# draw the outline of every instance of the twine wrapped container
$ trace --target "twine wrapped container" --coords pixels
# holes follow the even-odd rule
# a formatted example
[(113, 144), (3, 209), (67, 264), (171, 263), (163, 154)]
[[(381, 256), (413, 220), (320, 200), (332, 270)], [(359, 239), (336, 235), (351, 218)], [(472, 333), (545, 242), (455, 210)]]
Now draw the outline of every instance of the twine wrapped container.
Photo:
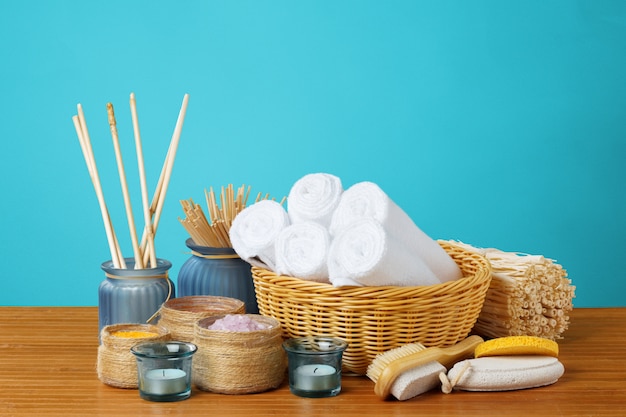
[[(164, 327), (145, 324), (116, 324), (105, 326), (101, 332), (101, 343), (98, 348), (97, 367), (97, 374), (100, 381), (107, 385), (119, 388), (138, 388), (138, 380), (136, 360), (130, 349), (137, 344), (148, 341), (167, 341), (171, 339), (170, 334)], [(154, 334), (154, 336), (141, 337), (122, 337), (116, 336), (116, 332), (138, 332), (150, 334)]]
[(245, 313), (245, 302), (234, 298), (214, 296), (186, 296), (168, 300), (162, 306), (160, 310), (160, 318), (158, 324), (169, 331), (173, 340), (192, 342), (194, 341), (194, 327), (197, 322), (204, 318), (216, 315), (233, 314), (238, 314)]
[(254, 282), (260, 314), (278, 319), (285, 338), (308, 336), (333, 336), (344, 340), (349, 344), (343, 356), (342, 366), (345, 373), (365, 375), (368, 366), (377, 355), (405, 344), (418, 342), (428, 347), (452, 345), (468, 336), (480, 314), (491, 279), (491, 266), (485, 257), (454, 244), (442, 241), (438, 242), (462, 269), (463, 277), (458, 280), (430, 286), (401, 287), (393, 286), (336, 288), (330, 284), (319, 283), (286, 276), (279, 276), (271, 271), (256, 267), (252, 268)]
[(193, 368), (194, 385), (201, 390), (224, 394), (249, 394), (261, 392), (277, 388), (286, 377), (287, 361), (286, 355), (282, 347), (282, 341), (280, 323), (275, 319), (254, 314), (248, 314), (249, 317), (260, 323), (269, 325), (268, 329), (249, 331), (233, 331), (208, 329), (215, 321), (224, 316), (213, 316), (200, 320), (195, 327), (195, 343), (198, 347), (198, 351), (194, 357)]

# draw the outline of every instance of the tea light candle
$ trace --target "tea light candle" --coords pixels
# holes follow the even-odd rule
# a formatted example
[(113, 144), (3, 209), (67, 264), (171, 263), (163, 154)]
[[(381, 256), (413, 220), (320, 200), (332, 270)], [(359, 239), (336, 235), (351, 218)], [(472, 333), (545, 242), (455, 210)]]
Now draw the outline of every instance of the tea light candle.
[(185, 371), (178, 369), (154, 369), (145, 373), (142, 386), (143, 392), (154, 395), (167, 395), (183, 393), (188, 390), (187, 381), (187, 375)]
[(139, 382), (139, 393), (141, 398), (151, 401), (163, 402), (184, 400), (190, 396), (191, 392), (192, 358), (198, 347), (191, 343), (172, 341), (157, 341), (155, 342), (147, 342), (136, 345), (131, 348), (131, 352), (136, 356), (137, 370)]
[(324, 351), (328, 351), (330, 349), (331, 345), (331, 343), (327, 341), (320, 341), (318, 343), (320, 350)]
[(341, 379), (342, 357), (343, 352), (347, 347), (347, 342), (336, 338), (320, 336), (310, 336), (288, 339), (282, 344), (288, 356), (289, 380), (290, 391), (297, 396), (313, 398), (320, 398), (336, 396), (341, 392)]
[(338, 384), (337, 379), (337, 370), (333, 367), (329, 365), (319, 364), (308, 364), (298, 367), (295, 371), (295, 375), (294, 386), (298, 389), (305, 391), (323, 391), (332, 390), (336, 388)]

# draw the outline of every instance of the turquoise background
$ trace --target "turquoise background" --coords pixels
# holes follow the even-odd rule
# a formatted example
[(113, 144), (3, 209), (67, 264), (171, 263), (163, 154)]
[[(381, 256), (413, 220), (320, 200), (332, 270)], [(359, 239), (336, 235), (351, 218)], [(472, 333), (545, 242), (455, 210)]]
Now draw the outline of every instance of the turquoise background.
[(132, 254), (105, 108), (107, 101), (115, 106), (137, 222), (143, 225), (128, 99), (132, 91), (137, 97), (150, 192), (154, 191), (184, 93), (190, 93), (189, 108), (157, 238), (157, 254), (173, 262), (172, 278), (189, 255), (184, 243), (187, 235), (177, 219), (183, 215), (179, 200), (192, 198), (204, 205), (204, 188), (246, 184), (281, 199), (299, 177), (312, 172), (330, 172), (340, 177), (346, 188), (359, 181), (375, 181), (433, 238), (460, 240), (474, 245), (544, 255), (564, 265), (577, 288), (575, 306), (626, 306), (624, 268), (626, 190), (626, 2), (622, 1), (160, 1), (2, 1), (0, 6), (0, 113), (2, 128), (0, 223), (2, 276), (1, 305), (97, 305), (97, 287), (104, 276), (99, 265), (110, 257), (100, 213), (71, 119), (79, 102), (84, 107), (109, 209), (126, 257)]

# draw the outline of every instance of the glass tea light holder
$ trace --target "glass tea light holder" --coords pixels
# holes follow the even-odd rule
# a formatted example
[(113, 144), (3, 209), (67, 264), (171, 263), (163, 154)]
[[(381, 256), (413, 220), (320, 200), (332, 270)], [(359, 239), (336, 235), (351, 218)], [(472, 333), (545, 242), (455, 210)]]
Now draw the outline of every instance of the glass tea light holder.
[(197, 349), (196, 345), (191, 343), (172, 341), (156, 341), (142, 343), (132, 347), (131, 351), (136, 357), (138, 377), (138, 385), (140, 397), (146, 400), (161, 402), (185, 400), (191, 393), (191, 386), (192, 358)]
[(347, 343), (341, 339), (319, 336), (317, 337), (303, 337), (286, 340), (283, 345), (288, 357), (288, 371), (290, 392), (301, 397), (318, 398), (337, 396), (341, 390), (341, 379), (342, 357), (343, 353), (347, 347)]

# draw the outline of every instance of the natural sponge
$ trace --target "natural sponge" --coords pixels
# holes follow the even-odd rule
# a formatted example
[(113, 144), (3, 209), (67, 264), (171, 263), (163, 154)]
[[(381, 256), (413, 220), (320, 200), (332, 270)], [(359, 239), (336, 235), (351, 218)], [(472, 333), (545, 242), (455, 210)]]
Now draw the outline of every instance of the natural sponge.
[(559, 349), (558, 344), (552, 340), (535, 336), (508, 336), (499, 338), (492, 339), (479, 344), (476, 348), (474, 354), (475, 358), (491, 356), (537, 355), (558, 357)]
[(450, 388), (468, 391), (504, 391), (525, 389), (549, 385), (555, 383), (564, 373), (564, 366), (557, 358), (546, 356), (508, 356), (476, 358), (458, 362), (448, 373), (447, 378), (455, 383)]

